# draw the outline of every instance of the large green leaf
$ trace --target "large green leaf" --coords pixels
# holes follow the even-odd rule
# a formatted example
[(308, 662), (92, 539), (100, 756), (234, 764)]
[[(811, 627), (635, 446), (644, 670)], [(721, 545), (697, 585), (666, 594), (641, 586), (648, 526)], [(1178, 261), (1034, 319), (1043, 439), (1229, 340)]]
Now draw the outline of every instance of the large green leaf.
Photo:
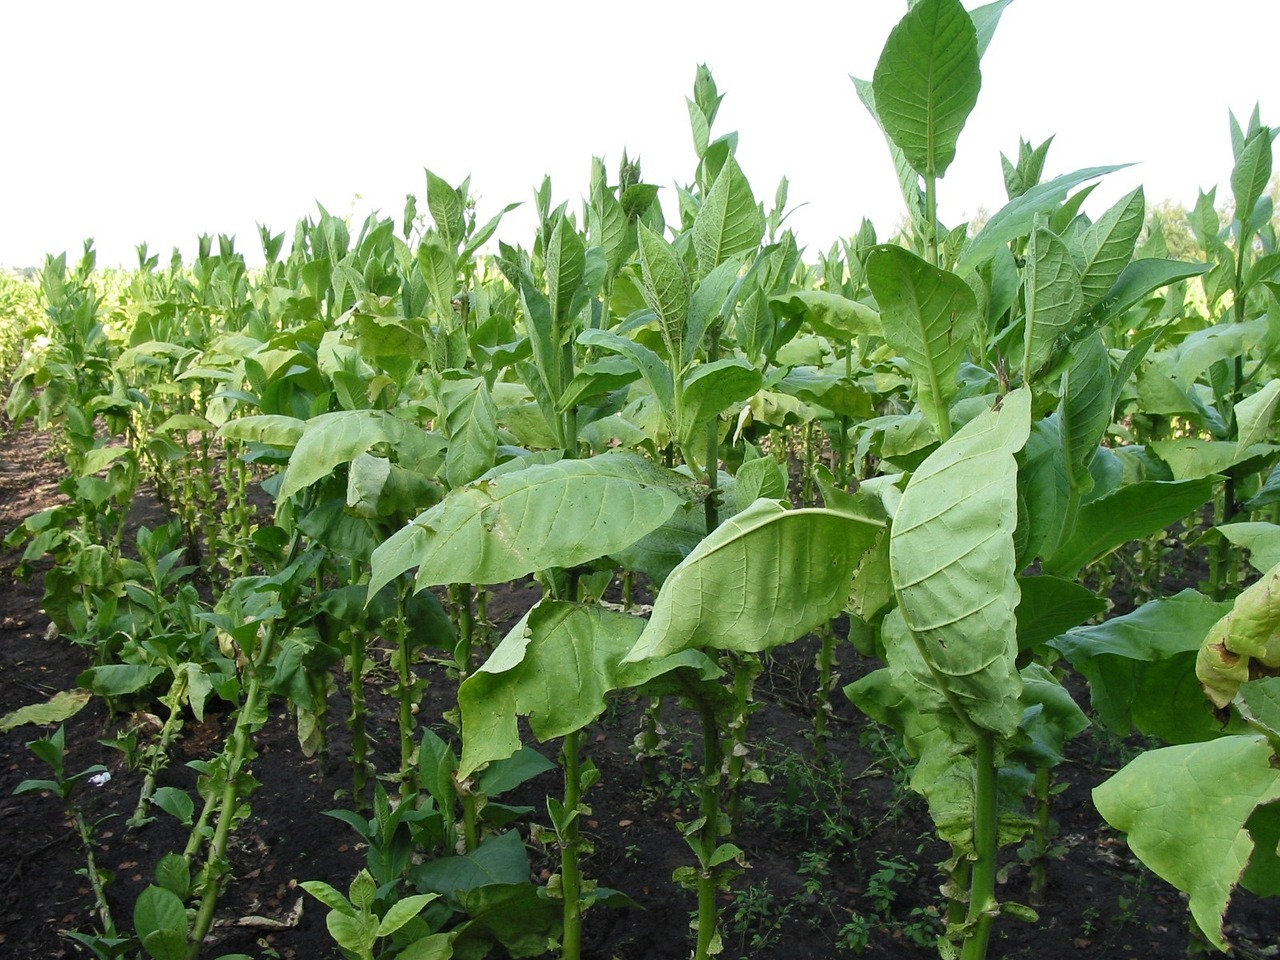
[(1259, 806), (1280, 799), (1280, 772), (1272, 745), (1262, 736), (1228, 736), (1201, 744), (1177, 745), (1144, 753), (1092, 792), (1096, 807), (1111, 826), (1126, 833), (1130, 849), (1155, 873), (1190, 896), (1190, 910), (1198, 926), (1219, 950), (1226, 950), (1221, 924), (1232, 892), (1249, 863), (1255, 843), (1245, 825)]
[(308, 486), (330, 476), (340, 464), (348, 463), (377, 444), (388, 444), (402, 465), (415, 466), (427, 464), (441, 452), (446, 443), (442, 438), (385, 411), (359, 410), (323, 414), (306, 421), (306, 428), (294, 448), (277, 496), (278, 501), (282, 501)]
[(591, 458), (536, 465), (454, 489), (447, 497), (379, 545), (372, 557), (370, 595), (407, 570), (418, 566), (417, 588), (450, 583), (501, 583), (552, 567), (572, 567), (623, 549), (663, 523), (682, 501), (669, 474), (641, 458), (627, 454), (608, 454)]
[(1098, 325), (1122, 314), (1156, 290), (1178, 281), (1203, 274), (1211, 268), (1208, 263), (1193, 263), (1155, 258), (1143, 258), (1128, 263), (1110, 288), (1098, 302), (1089, 309), (1089, 320)]
[(722, 167), (695, 218), (692, 230), (693, 243), (700, 277), (705, 277), (716, 267), (737, 254), (753, 252), (759, 245), (764, 233), (764, 220), (745, 175), (731, 155)]
[(1280, 563), (1280, 525), (1259, 521), (1252, 521), (1218, 525), (1215, 530), (1233, 544), (1248, 550), (1250, 554), (1250, 564), (1260, 573), (1265, 572)]
[(797, 639), (841, 610), (846, 602), (854, 569), (883, 526), (867, 519), (827, 509), (788, 510), (777, 501), (758, 500), (711, 532), (668, 577), (655, 601), (651, 619), (627, 659), (633, 661), (662, 656), (690, 648), (760, 651)]
[(547, 244), (545, 260), (548, 289), (548, 298), (558, 339), (563, 339), (573, 315), (576, 302), (582, 302), (579, 293), (586, 269), (586, 253), (584, 243), (565, 216), (557, 219)]
[(1191, 742), (1214, 738), (1221, 733), (1221, 723), (1214, 717), (1194, 675), (1196, 653), (1211, 626), (1230, 609), (1230, 602), (1215, 602), (1192, 590), (1185, 590), (1175, 596), (1146, 603), (1132, 612), (1097, 625), (1077, 627), (1050, 642), (1089, 682), (1092, 704), (1104, 726), (1125, 737), (1134, 729), (1169, 742)]
[(1272, 162), (1272, 130), (1261, 127), (1246, 140), (1232, 171), (1231, 182), (1235, 205), (1235, 218), (1243, 224), (1248, 225), (1253, 215), (1255, 206), (1266, 189), (1271, 176)]
[(258, 442), (288, 448), (294, 447), (302, 436), (306, 428), (306, 421), (292, 417), (274, 414), (249, 416), (229, 420), (220, 427), (217, 434), (219, 438)]
[(905, 359), (916, 381), (918, 404), (941, 436), (950, 435), (948, 404), (959, 391), (957, 375), (980, 321), (973, 290), (958, 276), (935, 267), (899, 246), (876, 246), (867, 258), (867, 279), (879, 306), (886, 341)]
[(684, 265), (677, 253), (659, 234), (651, 230), (643, 223), (638, 223), (639, 259), (641, 269), (642, 293), (646, 302), (657, 316), (672, 362), (679, 363), (684, 354), (683, 346), (691, 298), (691, 283)]
[(1026, 378), (1033, 378), (1051, 355), (1056, 341), (1070, 330), (1079, 315), (1083, 303), (1080, 274), (1066, 244), (1050, 230), (1037, 226), (1030, 235), (1026, 252), (1024, 355), (1022, 369)]
[(843, 342), (851, 341), (859, 336), (884, 336), (879, 312), (867, 305), (832, 292), (816, 290), (794, 290), (771, 297), (771, 301), (790, 313), (801, 313), (817, 333), (832, 339)]
[(1181, 439), (1154, 441), (1147, 446), (1168, 465), (1175, 479), (1180, 480), (1198, 479), (1225, 472), (1237, 464), (1254, 457), (1267, 457), (1280, 448), (1272, 444), (1259, 443), (1243, 449), (1238, 442), (1202, 440), (1193, 436)]
[(1091, 485), (1088, 472), (1111, 421), (1113, 410), (1112, 374), (1109, 354), (1101, 336), (1095, 332), (1078, 345), (1070, 365), (1063, 375), (1058, 415), (1064, 458), (1070, 482), (1087, 490)]
[(954, 158), (958, 137), (977, 99), (981, 83), (977, 34), (972, 20), (958, 0), (919, 0), (890, 32), (873, 75), (874, 103), (884, 130), (919, 174), (926, 176), (942, 176)]
[(1085, 587), (1075, 582), (1047, 575), (1019, 577), (1020, 599), (1016, 612), (1019, 650), (1030, 651), (1054, 639), (1064, 632), (1103, 612), (1106, 608), (1106, 601)]
[(462, 240), (465, 228), (465, 198), (459, 195), (459, 190), (428, 169), (426, 171), (428, 209), (435, 223), (438, 232), (448, 246), (455, 249)]
[(960, 702), (972, 723), (1008, 736), (1016, 729), (1021, 710), (1017, 707), (1020, 685), (1016, 667), (1017, 643), (1015, 610), (1019, 600), (1013, 534), (1017, 519), (1017, 469), (1014, 456), (1027, 441), (1030, 429), (1030, 392), (1024, 389), (1007, 395), (999, 410), (985, 412), (974, 418), (923, 462), (906, 486), (891, 527), (890, 560), (893, 583), (906, 624), (951, 693)]
[(1072, 245), (1072, 252), (1077, 258), (1080, 271), (1084, 307), (1089, 308), (1102, 299), (1113, 286), (1133, 256), (1135, 245), (1144, 223), (1145, 203), (1143, 188), (1139, 187), (1120, 200), (1093, 224), (1076, 237)]
[(496, 458), (498, 438), (497, 410), (484, 379), (475, 377), (462, 380), (446, 381), (441, 385), (440, 396), (444, 408), (442, 412), (448, 441), (444, 467), (444, 479), (450, 487), (456, 487), (475, 479), (493, 466)]
[(700, 652), (688, 650), (674, 656), (622, 667), (621, 661), (642, 633), (646, 621), (636, 616), (566, 602), (545, 600), (523, 617), (497, 646), (485, 664), (463, 681), (458, 693), (464, 747), (458, 777), (467, 778), (483, 764), (513, 755), (521, 744), (517, 719), (528, 716), (531, 731), (541, 743), (583, 728), (604, 712), (608, 692), (638, 685), (665, 671), (688, 667), (708, 679), (719, 674), (719, 669)]
[(1255, 443), (1264, 442), (1271, 434), (1277, 408), (1280, 404), (1280, 379), (1273, 379), (1255, 393), (1235, 405), (1235, 414), (1238, 436), (1237, 446), (1240, 454)]
[(1209, 500), (1219, 477), (1210, 477), (1185, 481), (1146, 481), (1127, 485), (1083, 505), (1077, 514), (1075, 526), (1068, 539), (1058, 547), (1044, 565), (1044, 572), (1074, 579), (1079, 570), (1129, 541), (1146, 537), (1183, 518)]
[(757, 369), (740, 358), (728, 358), (697, 366), (689, 374), (683, 386), (683, 407), (678, 430), (681, 443), (689, 443), (696, 437), (698, 428), (725, 411), (732, 404), (747, 400), (761, 388), (761, 375)]
[(625, 357), (632, 362), (652, 392), (660, 408), (669, 421), (674, 421), (674, 383), (671, 369), (654, 351), (613, 331), (586, 329), (578, 337), (578, 342), (585, 346), (598, 347)]

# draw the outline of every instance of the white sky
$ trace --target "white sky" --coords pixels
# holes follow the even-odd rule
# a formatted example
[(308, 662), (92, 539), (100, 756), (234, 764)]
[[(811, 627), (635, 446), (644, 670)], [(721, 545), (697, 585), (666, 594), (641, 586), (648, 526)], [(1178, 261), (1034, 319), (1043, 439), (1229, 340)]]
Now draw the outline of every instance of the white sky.
[[(790, 221), (811, 251), (855, 230), (865, 215), (886, 235), (903, 211), (883, 138), (857, 99), (848, 74), (870, 78), (886, 35), (907, 6), (899, 0), (701, 2), (697, 0), (408, 2), (81, 2), (11, 0), (0, 9), (0, 87), (8, 109), (0, 151), (0, 266), (38, 265), (46, 251), (78, 254), (84, 237), (94, 236), (100, 264), (134, 263), (134, 244), (145, 240), (165, 262), (173, 245), (191, 258), (198, 233), (234, 233), (251, 263), (260, 261), (256, 222), (287, 232), (320, 201), (332, 212), (363, 214), (371, 205), (399, 221), (406, 192), (425, 194), (424, 165), (456, 184), (470, 172), (484, 220), (509, 201), (527, 201), (545, 172), (552, 176), (556, 198), (579, 208), (593, 155), (603, 155), (613, 178), (623, 148), (642, 159), (645, 180), (662, 185), (668, 211), (676, 209), (672, 184), (692, 181), (694, 158), (685, 104), (698, 62), (708, 63), (725, 98), (713, 134), (740, 131), (739, 159), (758, 197), (770, 203), (780, 175), (791, 180), (790, 204), (809, 202)], [(998, 154), (1015, 155), (1020, 134), (1035, 143), (1055, 133), (1047, 175), (1100, 164), (1142, 161), (1134, 170), (1112, 175), (1095, 195), (1109, 201), (1142, 182), (1149, 198), (1193, 202), (1199, 186), (1229, 196), (1228, 108), (1245, 120), (1258, 100), (1264, 123), (1280, 124), (1280, 0), (1013, 0), (983, 61), (984, 88), (940, 189), (942, 215), (950, 224), (1005, 202)], [(532, 240), (528, 203), (505, 220), (498, 236), (527, 246)]]

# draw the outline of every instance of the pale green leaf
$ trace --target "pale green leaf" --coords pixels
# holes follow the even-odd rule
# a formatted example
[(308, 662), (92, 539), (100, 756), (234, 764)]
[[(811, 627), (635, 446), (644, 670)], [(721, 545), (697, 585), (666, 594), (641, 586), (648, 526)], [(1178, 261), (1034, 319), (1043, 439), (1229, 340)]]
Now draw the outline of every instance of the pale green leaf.
[(1033, 378), (1050, 357), (1057, 339), (1069, 332), (1079, 315), (1083, 302), (1080, 276), (1075, 263), (1065, 243), (1053, 232), (1043, 227), (1036, 227), (1029, 236), (1026, 254), (1024, 355), (1022, 367), (1025, 378)]
[(389, 538), (373, 552), (369, 595), (405, 571), (418, 566), (417, 588), (452, 583), (503, 583), (551, 567), (572, 567), (623, 549), (663, 523), (682, 501), (667, 473), (641, 458), (627, 454), (607, 454), (598, 457), (533, 466), (454, 489), (443, 500)]
[(1235, 413), (1238, 434), (1237, 449), (1241, 453), (1254, 444), (1265, 442), (1271, 433), (1277, 407), (1280, 403), (1280, 379), (1273, 379), (1255, 393), (1236, 404)]
[(828, 291), (812, 290), (793, 290), (770, 298), (772, 302), (780, 305), (789, 312), (801, 312), (816, 332), (831, 339), (847, 342), (859, 336), (883, 336), (880, 314), (877, 310), (865, 304)]
[(385, 411), (359, 410), (323, 414), (306, 421), (305, 430), (295, 445), (277, 497), (280, 502), (310, 485), (331, 476), (338, 465), (350, 462), (377, 444), (386, 444), (395, 451), (399, 463), (409, 465), (426, 464), (439, 454), (446, 443), (442, 438)]
[(976, 101), (981, 84), (977, 35), (973, 21), (958, 0), (919, 0), (890, 32), (873, 75), (875, 106), (885, 131), (920, 175), (941, 177), (954, 159), (957, 139)]
[(975, 294), (959, 276), (936, 268), (898, 246), (877, 246), (867, 258), (867, 279), (879, 305), (885, 339), (906, 361), (916, 383), (918, 403), (938, 433), (944, 437), (950, 434), (948, 403), (959, 391), (957, 376), (979, 324)]
[(1255, 845), (1245, 825), (1256, 808), (1280, 798), (1280, 770), (1275, 765), (1275, 753), (1264, 736), (1230, 736), (1199, 744), (1178, 745), (1145, 752), (1093, 791), (1095, 806), (1111, 826), (1126, 833), (1130, 849), (1156, 874), (1190, 896), (1190, 910), (1198, 926), (1218, 949), (1227, 949), (1221, 926), (1232, 892), (1244, 872)]
[(448, 441), (444, 467), (444, 479), (450, 487), (456, 487), (475, 479), (493, 466), (496, 458), (498, 439), (497, 410), (484, 379), (476, 377), (457, 381), (446, 381), (442, 384), (440, 394), (443, 405), (445, 431)]
[(1036, 215), (1049, 215), (1056, 211), (1072, 189), (1084, 182), (1123, 168), (1129, 164), (1084, 168), (1032, 187), (997, 211), (965, 249), (956, 269), (961, 273), (974, 269), (1010, 242), (1029, 234), (1032, 229)]
[(1078, 258), (1084, 307), (1089, 309), (1110, 291), (1133, 256), (1135, 245), (1144, 224), (1145, 204), (1143, 189), (1139, 187), (1117, 202), (1079, 236), (1072, 245), (1072, 252)]
[(86, 688), (67, 691), (60, 691), (43, 703), (27, 705), (0, 717), (0, 733), (6, 733), (16, 728), (27, 724), (46, 725), (63, 722), (78, 713), (89, 701), (91, 694)]
[[(695, 650), (623, 668), (620, 661), (634, 645), (646, 625), (643, 618), (567, 602), (544, 600), (521, 619), (495, 648), (488, 661), (465, 680), (458, 691), (464, 748), (458, 776), (469, 777), (483, 764), (511, 756), (521, 746), (518, 717), (528, 717), (531, 731), (541, 743), (583, 728), (604, 712), (608, 692), (643, 683), (660, 673), (679, 668), (691, 668), (708, 677), (718, 674), (716, 666)], [(565, 689), (573, 689), (574, 696), (565, 696)]]
[(1017, 645), (1015, 609), (1019, 600), (1013, 539), (1017, 518), (1017, 467), (1013, 456), (1027, 441), (1030, 429), (1030, 392), (1022, 389), (1006, 396), (1000, 409), (981, 413), (925, 459), (909, 481), (891, 525), (890, 560), (893, 583), (906, 624), (973, 723), (1010, 736), (1018, 723), (1017, 700), (1020, 688), (1016, 666)]
[(1227, 538), (1233, 544), (1248, 550), (1250, 554), (1250, 564), (1260, 573), (1265, 572), (1280, 563), (1280, 525), (1260, 521), (1221, 524), (1215, 528), (1216, 532)]
[(735, 159), (731, 155), (722, 167), (695, 218), (692, 231), (694, 249), (697, 257), (699, 275), (704, 278), (716, 267), (735, 255), (753, 252), (759, 245), (764, 233), (764, 219), (745, 176)]
[(691, 297), (691, 283), (683, 262), (669, 243), (642, 222), (638, 224), (639, 258), (641, 269), (642, 293), (646, 302), (657, 316), (672, 362), (679, 362), (684, 354), (683, 348)]
[(627, 660), (634, 661), (666, 655), (690, 648), (760, 651), (797, 639), (844, 608), (855, 566), (883, 527), (872, 521), (826, 509), (787, 510), (776, 501), (758, 500), (713, 531), (668, 577), (654, 603), (653, 615)]

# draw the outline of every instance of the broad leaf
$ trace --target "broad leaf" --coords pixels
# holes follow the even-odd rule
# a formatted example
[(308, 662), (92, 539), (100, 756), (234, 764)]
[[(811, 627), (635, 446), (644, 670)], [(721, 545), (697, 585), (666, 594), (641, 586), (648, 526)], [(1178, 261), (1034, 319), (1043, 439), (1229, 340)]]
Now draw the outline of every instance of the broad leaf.
[(626, 454), (607, 454), (599, 457), (532, 466), (460, 487), (381, 544), (372, 555), (370, 595), (407, 570), (417, 566), (416, 588), (452, 583), (503, 583), (547, 568), (576, 566), (620, 550), (662, 524), (682, 501), (668, 474), (641, 458)]
[(657, 316), (672, 362), (679, 363), (684, 354), (683, 349), (691, 297), (691, 284), (684, 265), (675, 250), (657, 233), (640, 222), (638, 226), (639, 258), (644, 299)]
[(736, 255), (755, 251), (764, 235), (764, 219), (745, 176), (735, 159), (731, 155), (721, 169), (696, 216), (692, 229), (693, 245), (697, 257), (699, 277), (706, 277), (715, 268)]
[(1124, 197), (1077, 237), (1071, 250), (1077, 258), (1080, 272), (1084, 308), (1092, 307), (1110, 291), (1133, 256), (1135, 245), (1144, 223), (1145, 203), (1143, 189), (1139, 187)]
[(1217, 948), (1226, 950), (1221, 924), (1232, 892), (1248, 865), (1255, 844), (1245, 825), (1258, 807), (1280, 799), (1280, 773), (1272, 745), (1262, 736), (1228, 736), (1204, 743), (1173, 746), (1144, 753), (1093, 791), (1095, 806), (1111, 826), (1126, 833), (1130, 849), (1156, 874), (1190, 896), (1190, 910), (1198, 926)]
[(1019, 577), (1020, 600), (1016, 610), (1018, 644), (1021, 651), (1029, 651), (1047, 643), (1066, 631), (1103, 612), (1106, 608), (1106, 601), (1085, 587), (1075, 582), (1047, 575)]
[(915, 380), (919, 405), (941, 437), (950, 435), (948, 405), (959, 391), (957, 376), (980, 320), (973, 291), (959, 276), (936, 268), (898, 246), (877, 246), (867, 257), (867, 279), (879, 306), (886, 341), (905, 359)]
[(959, 0), (919, 0), (890, 32), (873, 75), (874, 104), (887, 135), (899, 146), (915, 170), (925, 177), (943, 176), (954, 158), (958, 137), (976, 102), (981, 83), (977, 34), (973, 22)]
[(862, 303), (828, 291), (812, 290), (794, 290), (772, 297), (771, 301), (790, 313), (802, 313), (814, 330), (826, 337), (841, 342), (848, 342), (859, 336), (884, 336), (880, 316), (874, 308)]
[(483, 378), (469, 378), (464, 380), (443, 382), (440, 397), (444, 407), (442, 411), (448, 443), (444, 467), (444, 479), (451, 488), (472, 481), (493, 466), (496, 458), (498, 437), (497, 410)]
[(1230, 607), (1228, 602), (1215, 602), (1192, 590), (1185, 590), (1173, 597), (1149, 602), (1130, 613), (1096, 625), (1077, 627), (1051, 641), (1050, 646), (1056, 649), (1089, 681), (1091, 701), (1102, 723), (1118, 735), (1126, 736), (1134, 729), (1169, 742), (1190, 742), (1210, 739), (1221, 734), (1221, 723), (1213, 716), (1194, 676), (1196, 655), (1207, 632)]
[(1016, 729), (1021, 710), (1016, 707), (1020, 688), (1016, 666), (1017, 644), (1015, 610), (1019, 599), (1013, 539), (1017, 519), (1015, 454), (1027, 441), (1030, 428), (1030, 392), (1021, 389), (1006, 396), (1000, 409), (977, 416), (925, 460), (908, 482), (891, 527), (890, 560), (893, 583), (905, 621), (950, 692), (962, 705), (972, 723), (1008, 736)]
[(1183, 481), (1147, 481), (1123, 486), (1111, 493), (1084, 504), (1077, 514), (1075, 528), (1044, 565), (1044, 572), (1074, 579), (1079, 570), (1129, 541), (1147, 537), (1183, 518), (1209, 500), (1219, 478), (1211, 476), (1202, 479)]
[(1026, 254), (1024, 354), (1022, 368), (1025, 378), (1032, 379), (1051, 356), (1056, 339), (1069, 332), (1080, 312), (1083, 302), (1079, 272), (1067, 246), (1055, 233), (1043, 227), (1036, 227), (1029, 237)]
[(827, 509), (787, 510), (776, 501), (758, 500), (711, 532), (669, 576), (656, 598), (651, 618), (627, 660), (634, 661), (663, 656), (691, 648), (760, 651), (797, 639), (844, 608), (856, 564), (883, 527), (873, 521)]
[[(592, 723), (605, 709), (608, 692), (641, 684), (657, 674), (679, 668), (692, 668), (706, 679), (719, 674), (718, 668), (697, 651), (686, 651), (674, 657), (622, 667), (620, 662), (644, 630), (645, 621), (635, 616), (566, 602), (545, 600), (523, 617), (497, 646), (484, 665), (465, 679), (458, 692), (464, 748), (458, 777), (467, 778), (483, 764), (512, 755), (521, 746), (518, 717), (528, 717), (532, 733), (541, 743), (565, 735)], [(573, 689), (574, 697), (565, 696), (565, 689)]]
[(25, 706), (0, 717), (0, 733), (6, 733), (15, 728), (28, 724), (45, 725), (62, 722), (79, 712), (89, 701), (91, 695), (88, 689), (77, 689), (69, 691), (60, 691), (44, 702)]
[(998, 249), (1031, 232), (1037, 214), (1046, 215), (1052, 214), (1075, 187), (1084, 182), (1123, 168), (1129, 164), (1084, 168), (1035, 186), (1008, 203), (991, 217), (978, 235), (969, 243), (960, 259), (956, 270), (962, 274), (969, 270), (976, 270), (981, 263), (995, 255)]
[(395, 451), (399, 463), (407, 465), (428, 464), (446, 444), (442, 438), (385, 411), (359, 410), (323, 414), (306, 421), (306, 429), (294, 448), (277, 496), (277, 502), (282, 501), (310, 485), (331, 476), (338, 465), (350, 462), (377, 444), (385, 444)]

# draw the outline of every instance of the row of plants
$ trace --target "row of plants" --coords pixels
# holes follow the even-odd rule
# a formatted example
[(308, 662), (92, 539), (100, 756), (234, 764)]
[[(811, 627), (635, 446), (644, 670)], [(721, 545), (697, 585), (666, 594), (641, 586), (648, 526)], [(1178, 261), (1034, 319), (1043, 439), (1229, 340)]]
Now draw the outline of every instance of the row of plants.
[[(32, 565), (46, 556), (45, 611), (91, 661), (77, 689), (18, 718), (57, 722), (88, 699), (154, 698), (160, 726), (123, 744), (146, 775), (130, 828), (164, 813), (189, 827), (189, 842), (162, 858), (126, 925), (113, 916), (82, 818), (99, 928), (70, 934), (98, 956), (199, 957), (232, 872), (228, 841), (253, 807), (255, 740), (273, 703), (288, 703), (305, 755), (325, 756), (334, 691), (349, 696), (353, 809), (340, 814), (368, 845), (368, 864), (346, 889), (308, 881), (344, 954), (356, 957), (580, 956), (584, 916), (627, 897), (584, 875), (582, 821), (599, 775), (583, 733), (619, 694), (648, 698), (636, 760), (655, 777), (664, 704), (678, 699), (700, 722), (696, 817), (682, 825), (691, 862), (673, 878), (693, 891), (695, 958), (722, 949), (721, 894), (744, 869), (733, 827), (754, 768), (750, 718), (763, 655), (815, 632), (822, 638), (812, 741), (822, 755), (833, 695), (901, 734), (939, 839), (949, 845), (939, 955), (978, 960), (1003, 916), (1036, 922), (1033, 907), (997, 900), (1000, 853), (1021, 845), (1041, 895), (1054, 843), (1052, 804), (1065, 744), (1092, 723), (1161, 740), (1096, 791), (1097, 807), (1151, 869), (1188, 894), (1195, 925), (1216, 948), (1232, 889), (1280, 894), (1280, 657), (1270, 585), (1280, 573), (1275, 368), (1280, 265), (1271, 182), (1273, 128), (1232, 118), (1231, 214), (1224, 225), (1211, 190), (1189, 216), (1201, 260), (1173, 260), (1139, 188), (1092, 219), (1082, 209), (1106, 165), (1045, 178), (1049, 142), (1001, 158), (1008, 200), (980, 229), (938, 221), (938, 192), (981, 84), (980, 64), (1007, 0), (966, 11), (957, 0), (919, 0), (891, 33), (870, 80), (853, 83), (884, 132), (909, 212), (899, 236), (882, 244), (871, 225), (807, 260), (787, 226), (787, 182), (761, 204), (736, 158), (736, 134), (713, 135), (722, 95), (703, 67), (688, 102), (697, 166), (668, 215), (637, 160), (624, 158), (614, 181), (598, 159), (577, 212), (545, 180), (535, 194), (538, 228), (527, 248), (494, 241), (504, 212), (481, 221), (468, 190), (428, 172), (424, 213), (411, 195), (401, 222), (371, 217), (357, 229), (322, 210), (287, 236), (261, 229), (265, 267), (250, 271), (231, 238), (202, 238), (196, 260), (163, 268), (141, 247), (138, 268), (105, 300), (88, 244), (78, 266), (50, 257), (40, 275), (41, 336), (16, 371), (7, 414), (55, 432), (68, 469), (64, 504), (29, 518), (8, 538)], [(545, 805), (560, 868), (546, 884), (531, 884), (518, 811), (497, 798), (553, 764), (521, 740), (521, 720), (540, 745), (555, 741), (561, 788)], [(376, 649), (388, 648), (398, 706), (399, 769), (372, 769), (364, 684)], [(161, 783), (176, 740), (216, 700), (232, 719), (223, 748), (198, 764), (197, 796)], [(1178, 523), (1196, 532), (1210, 569), (1202, 589), (1161, 595), (1163, 531)], [(1139, 551), (1145, 603), (1109, 620), (1100, 588), (1116, 550)], [(489, 635), (489, 592), (531, 576), (541, 598), (503, 638)], [(19, 789), (56, 792), (74, 813), (75, 788), (95, 770), (67, 774), (59, 733), (31, 745), (54, 772)], [(127, 511), (145, 482), (171, 507), (172, 523), (127, 537)], [(859, 653), (884, 665), (840, 690), (834, 668), (839, 616)], [(447, 665), (457, 698), (442, 718), (423, 717), (427, 662)], [(1091, 718), (1062, 686), (1071, 674), (1088, 680)]]

